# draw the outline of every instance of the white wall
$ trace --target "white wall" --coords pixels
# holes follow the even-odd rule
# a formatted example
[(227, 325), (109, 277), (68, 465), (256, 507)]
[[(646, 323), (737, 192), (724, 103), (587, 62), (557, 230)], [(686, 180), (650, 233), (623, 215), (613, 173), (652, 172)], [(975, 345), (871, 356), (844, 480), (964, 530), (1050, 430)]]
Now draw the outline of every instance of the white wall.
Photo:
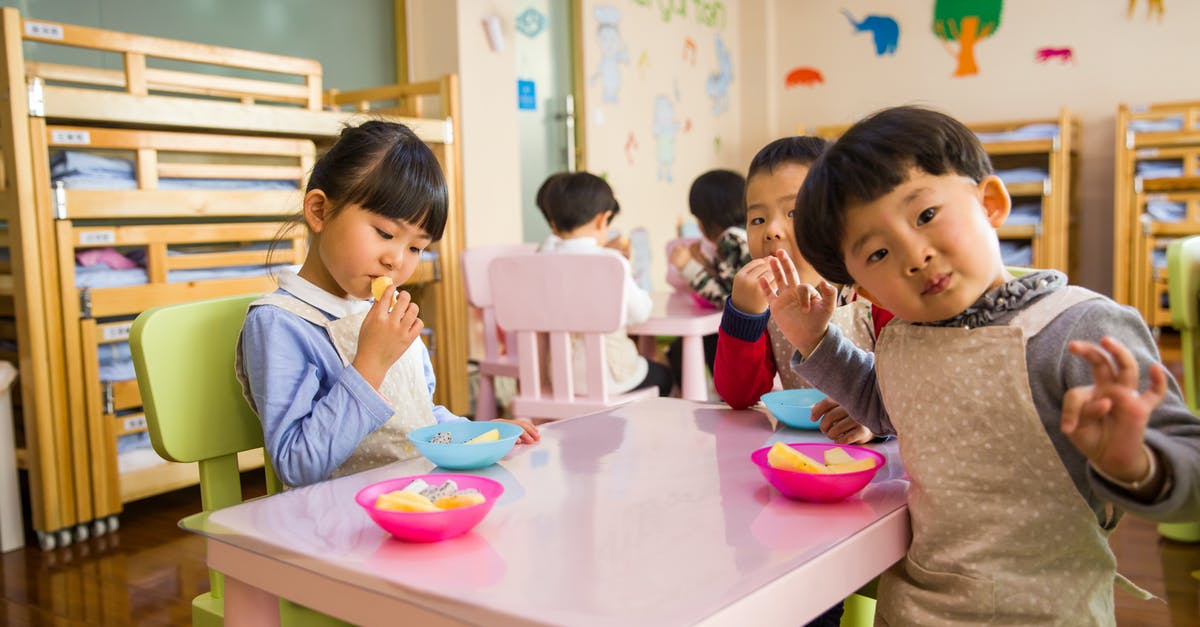
[[(999, 30), (976, 46), (979, 75), (954, 79), (955, 61), (932, 32), (933, 2), (845, 0), (839, 3), (768, 0), (778, 15), (772, 22), (776, 43), (771, 63), (778, 67), (766, 86), (766, 97), (780, 106), (774, 125), (779, 129), (849, 122), (878, 108), (910, 102), (933, 105), (969, 123), (1055, 116), (1060, 107), (1067, 107), (1081, 118), (1081, 270), (1072, 281), (1111, 294), (1111, 259), (1115, 113), (1119, 104), (1200, 99), (1200, 89), (1191, 77), (1200, 48), (1194, 29), (1200, 22), (1200, 2), (1167, 2), (1162, 21), (1145, 19), (1146, 3), (1138, 2), (1138, 16), (1127, 20), (1125, 1), (1063, 0), (1006, 0)], [(890, 15), (901, 25), (899, 45), (894, 56), (876, 57), (869, 33), (855, 34), (840, 9), (844, 7), (859, 19), (870, 13)], [(816, 66), (825, 77), (823, 86), (784, 88), (784, 75), (795, 66)], [(1074, 64), (1038, 63), (1034, 57), (1038, 47), (1073, 47)]]

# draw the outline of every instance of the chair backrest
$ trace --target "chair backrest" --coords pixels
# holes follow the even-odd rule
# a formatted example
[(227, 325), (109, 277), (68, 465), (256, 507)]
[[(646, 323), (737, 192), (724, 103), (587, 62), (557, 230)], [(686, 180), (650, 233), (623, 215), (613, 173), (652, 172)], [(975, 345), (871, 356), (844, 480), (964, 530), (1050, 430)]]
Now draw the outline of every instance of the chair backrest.
[[(603, 336), (624, 327), (626, 315), (625, 281), (629, 273), (628, 262), (616, 255), (582, 255), (549, 253), (516, 255), (496, 258), (491, 264), (490, 273), (497, 322), (515, 338), (518, 349), (520, 398), (544, 399), (541, 356), (538, 347), (538, 334), (547, 335), (550, 365), (549, 382), (552, 401), (569, 404), (581, 399), (603, 403), (608, 403), (607, 369)], [(572, 345), (572, 333), (582, 337), (587, 390), (586, 395), (576, 395), (574, 388)]]
[(1200, 349), (1197, 345), (1200, 341), (1200, 236), (1193, 236), (1170, 242), (1167, 251), (1169, 308), (1172, 324), (1181, 334), (1184, 397), (1192, 413), (1200, 413), (1200, 380)]
[(482, 318), (485, 359), (492, 362), (500, 357), (500, 344), (493, 305), (492, 288), (488, 270), (493, 260), (502, 256), (535, 252), (537, 244), (530, 243), (483, 246), (462, 250), (461, 263), (468, 304), (480, 309)]
[(686, 290), (690, 290), (690, 286), (688, 282), (674, 266), (670, 262), (671, 256), (674, 250), (681, 246), (690, 246), (696, 242), (702, 241), (702, 237), (680, 237), (668, 241), (665, 248), (665, 255), (667, 270), (667, 283), (673, 287), (676, 291)]
[[(141, 313), (133, 323), (130, 335), (131, 350), (152, 444), (157, 454), (173, 462), (199, 462), (201, 495), (204, 511), (211, 511), (242, 502), (237, 453), (263, 447), (261, 423), (244, 398), (234, 370), (236, 346), (248, 307), (257, 294), (213, 299), (152, 308)], [(277, 492), (281, 487), (267, 462), (268, 492)]]

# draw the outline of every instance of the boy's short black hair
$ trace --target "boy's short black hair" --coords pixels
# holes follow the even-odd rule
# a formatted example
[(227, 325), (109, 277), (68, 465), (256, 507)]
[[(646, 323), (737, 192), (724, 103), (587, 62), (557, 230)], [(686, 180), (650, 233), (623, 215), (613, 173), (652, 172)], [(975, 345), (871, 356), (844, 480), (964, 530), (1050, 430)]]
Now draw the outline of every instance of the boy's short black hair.
[(725, 230), (733, 226), (744, 227), (746, 219), (746, 213), (744, 200), (745, 180), (739, 173), (729, 170), (717, 169), (706, 172), (695, 179), (689, 190), (689, 206), (691, 214), (695, 216), (706, 236), (713, 240)]
[(805, 166), (811, 166), (824, 151), (829, 143), (821, 137), (811, 136), (789, 136), (771, 142), (758, 151), (751, 161), (746, 178), (747, 182), (756, 175), (762, 173), (770, 174), (778, 167), (785, 164), (793, 163)]
[(608, 183), (600, 177), (587, 172), (571, 172), (552, 175), (538, 192), (541, 198), (540, 206), (552, 229), (558, 232), (570, 232), (592, 220), (597, 215), (611, 211), (610, 221), (619, 211), (619, 206)]
[(900, 106), (879, 111), (858, 122), (830, 146), (811, 167), (797, 198), (794, 225), (796, 242), (801, 252), (817, 273), (831, 282), (849, 284), (854, 282), (847, 270), (842, 254), (842, 241), (845, 223), (845, 211), (848, 206), (871, 202), (889, 193), (907, 180), (913, 167), (934, 176), (953, 174), (969, 177), (977, 183), (993, 173), (990, 159), (976, 135), (959, 121), (941, 112), (919, 106)]

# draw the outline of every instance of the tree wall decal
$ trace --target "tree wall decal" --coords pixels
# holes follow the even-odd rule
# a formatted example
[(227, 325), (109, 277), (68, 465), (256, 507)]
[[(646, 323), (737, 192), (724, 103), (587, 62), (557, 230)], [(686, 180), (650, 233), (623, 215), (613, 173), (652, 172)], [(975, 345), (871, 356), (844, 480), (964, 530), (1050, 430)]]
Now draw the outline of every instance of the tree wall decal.
[(967, 76), (977, 74), (978, 70), (974, 52), (975, 45), (981, 40), (991, 36), (999, 27), (1003, 0), (936, 0), (934, 7), (933, 31), (943, 42), (957, 42), (959, 47), (956, 52), (950, 43), (946, 43), (947, 48), (957, 59), (957, 67), (953, 76)]

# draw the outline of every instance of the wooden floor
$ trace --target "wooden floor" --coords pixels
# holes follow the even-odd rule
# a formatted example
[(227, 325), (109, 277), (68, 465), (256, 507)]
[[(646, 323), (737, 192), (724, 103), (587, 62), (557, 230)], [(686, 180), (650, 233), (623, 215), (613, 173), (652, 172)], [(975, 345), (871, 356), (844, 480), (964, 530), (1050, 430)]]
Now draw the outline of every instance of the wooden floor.
[[(42, 552), (30, 536), (27, 548), (0, 555), (0, 626), (80, 625), (190, 625), (190, 599), (209, 588), (202, 539), (177, 529), (177, 520), (200, 510), (199, 493), (194, 487), (130, 504), (122, 515), (119, 531), (49, 552)], [(1118, 625), (1200, 627), (1200, 582), (1189, 574), (1200, 569), (1200, 545), (1186, 545), (1161, 540), (1152, 523), (1127, 515), (1110, 540), (1122, 573), (1163, 600), (1141, 601), (1119, 588), (1116, 595)], [(1168, 337), (1163, 340), (1164, 360), (1172, 370), (1178, 371), (1178, 346)], [(265, 493), (260, 473), (248, 473), (246, 491), (248, 497)]]

